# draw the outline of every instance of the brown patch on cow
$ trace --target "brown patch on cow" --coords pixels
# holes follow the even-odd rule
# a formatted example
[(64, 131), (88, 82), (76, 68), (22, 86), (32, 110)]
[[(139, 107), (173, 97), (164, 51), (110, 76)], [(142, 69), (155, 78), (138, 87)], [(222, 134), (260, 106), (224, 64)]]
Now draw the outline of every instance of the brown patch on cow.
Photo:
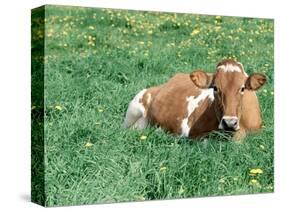
[(150, 108), (149, 114), (149, 118), (151, 122), (170, 132), (181, 134), (181, 125), (182, 121), (187, 115), (187, 104), (186, 97), (193, 96), (198, 96), (200, 93), (200, 89), (197, 88), (191, 81), (189, 74), (178, 73), (166, 83), (162, 85), (162, 87), (154, 98), (153, 103)]
[(214, 102), (210, 102), (210, 101), (211, 100), (207, 99), (201, 103), (199, 108), (196, 110), (194, 112), (190, 117), (190, 120), (189, 120), (191, 128), (190, 131), (190, 137), (198, 137), (206, 135), (209, 132), (218, 128), (219, 122), (214, 111)]

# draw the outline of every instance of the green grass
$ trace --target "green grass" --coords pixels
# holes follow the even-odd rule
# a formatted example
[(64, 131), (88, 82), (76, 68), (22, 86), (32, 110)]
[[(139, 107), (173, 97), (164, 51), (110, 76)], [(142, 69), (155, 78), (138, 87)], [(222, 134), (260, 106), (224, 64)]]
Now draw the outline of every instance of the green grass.
[[(273, 104), (274, 100), (273, 89), (273, 21), (268, 19), (259, 19), (207, 16), (169, 13), (143, 12), (88, 8), (47, 6), (45, 21), (46, 25), (45, 74), (45, 111), (44, 115), (45, 143), (45, 204), (49, 206), (117, 202), (123, 201), (165, 199), (222, 195), (249, 194), (273, 191)], [(264, 125), (260, 133), (248, 135), (242, 144), (237, 144), (224, 134), (215, 131), (207, 137), (199, 139), (188, 139), (158, 131), (152, 127), (139, 132), (120, 128), (124, 117), (128, 104), (137, 92), (144, 88), (163, 83), (177, 72), (189, 72), (195, 69), (201, 69), (213, 72), (216, 65), (222, 58), (233, 58), (243, 63), (247, 73), (264, 72), (269, 80), (262, 90), (257, 93), (261, 106)], [(43, 32), (38, 26), (41, 20), (34, 18), (33, 49)], [(261, 168), (263, 173), (251, 176), (249, 171), (254, 168)], [(39, 62), (43, 58), (34, 58), (33, 63)], [(258, 183), (251, 183), (251, 179), (256, 179)], [(146, 139), (140, 139), (145, 134)]]

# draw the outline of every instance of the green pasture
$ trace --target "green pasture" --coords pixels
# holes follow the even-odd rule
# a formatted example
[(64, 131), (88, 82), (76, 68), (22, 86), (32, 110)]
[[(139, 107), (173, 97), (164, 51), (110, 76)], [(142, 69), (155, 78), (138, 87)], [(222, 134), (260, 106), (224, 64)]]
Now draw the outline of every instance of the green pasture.
[[(151, 200), (224, 195), (250, 194), (272, 192), (274, 188), (273, 140), (274, 122), (274, 73), (273, 35), (274, 27), (273, 20), (263, 19), (183, 14), (72, 7), (45, 6), (45, 18), (34, 17), (32, 21), (32, 49), (43, 48), (39, 43), (40, 39), (45, 38), (45, 56), (33, 56), (33, 83), (40, 73), (35, 72), (44, 60), (44, 122), (37, 126), (44, 126), (44, 179), (34, 180), (33, 186), (35, 190), (44, 182), (45, 194), (31, 197), (39, 200), (48, 206), (52, 206)], [(122, 129), (121, 126), (128, 104), (137, 92), (144, 88), (163, 83), (178, 72), (190, 72), (197, 69), (213, 72), (217, 63), (224, 58), (234, 58), (241, 62), (248, 74), (259, 72), (266, 74), (268, 82), (257, 94), (261, 107), (263, 119), (263, 127), (260, 133), (248, 135), (242, 143), (235, 143), (227, 135), (220, 132), (214, 132), (203, 138), (197, 139), (188, 139), (166, 133), (151, 127), (141, 131)], [(40, 102), (32, 101), (32, 112), (40, 111)], [(35, 168), (42, 163), (37, 163), (36, 151), (33, 149), (34, 156), (32, 163)], [(32, 145), (38, 145), (33, 138)], [(41, 26), (45, 23), (45, 31)]]

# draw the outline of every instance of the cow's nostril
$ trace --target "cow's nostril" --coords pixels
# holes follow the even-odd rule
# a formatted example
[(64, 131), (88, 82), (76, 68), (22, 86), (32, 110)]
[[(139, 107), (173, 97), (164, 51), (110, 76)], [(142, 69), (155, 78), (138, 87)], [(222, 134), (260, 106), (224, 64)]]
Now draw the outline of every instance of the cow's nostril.
[(228, 128), (228, 125), (226, 119), (222, 119), (222, 124), (224, 129)]
[(236, 118), (224, 118), (223, 117), (222, 122), (223, 129), (233, 130), (237, 128), (238, 123), (238, 119)]
[(232, 123), (233, 127), (236, 127), (238, 122), (237, 119), (233, 119), (235, 120), (232, 120)]

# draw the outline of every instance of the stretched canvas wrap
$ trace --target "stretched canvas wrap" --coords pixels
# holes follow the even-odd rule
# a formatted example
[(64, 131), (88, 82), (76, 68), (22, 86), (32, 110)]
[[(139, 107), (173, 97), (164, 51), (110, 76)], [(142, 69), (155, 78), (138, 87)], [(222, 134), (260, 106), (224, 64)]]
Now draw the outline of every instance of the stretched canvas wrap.
[(274, 23), (272, 19), (232, 17), (164, 12), (155, 12), (48, 5), (32, 10), (32, 106), (31, 110), (32, 124), (32, 201), (44, 206), (56, 206), (153, 200), (230, 195), (252, 194), (273, 192), (274, 186), (273, 148), (274, 110), (274, 74)]

